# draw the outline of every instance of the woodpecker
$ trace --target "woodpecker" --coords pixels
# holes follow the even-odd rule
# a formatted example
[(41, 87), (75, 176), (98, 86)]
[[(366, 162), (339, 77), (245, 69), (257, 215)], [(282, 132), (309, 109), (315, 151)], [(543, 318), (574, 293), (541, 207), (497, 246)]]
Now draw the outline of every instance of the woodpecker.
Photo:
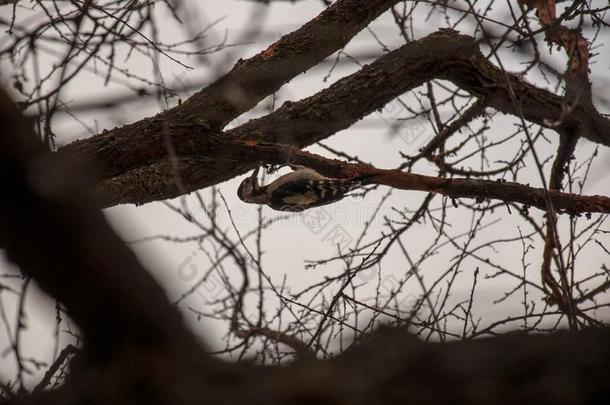
[(351, 191), (367, 184), (368, 180), (375, 175), (366, 175), (343, 179), (339, 179), (326, 177), (309, 168), (297, 166), (297, 170), (282, 176), (271, 183), (263, 186), (258, 184), (258, 174), (259, 168), (255, 169), (251, 176), (244, 179), (238, 188), (237, 195), (243, 202), (258, 204), (265, 204), (275, 210), (300, 212), (310, 208), (317, 207), (333, 203), (342, 199)]

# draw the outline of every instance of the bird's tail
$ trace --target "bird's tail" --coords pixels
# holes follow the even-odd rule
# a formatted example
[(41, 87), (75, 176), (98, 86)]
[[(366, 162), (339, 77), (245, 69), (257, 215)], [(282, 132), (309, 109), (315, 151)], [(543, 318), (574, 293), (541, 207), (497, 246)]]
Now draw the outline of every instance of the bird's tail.
[(346, 193), (355, 190), (371, 183), (373, 178), (378, 174), (367, 174), (353, 177), (340, 180), (343, 186), (343, 191)]
[(365, 175), (361, 175), (347, 179), (352, 182), (357, 183), (360, 185), (358, 186), (363, 186), (372, 183), (372, 179), (380, 174), (363, 174)]

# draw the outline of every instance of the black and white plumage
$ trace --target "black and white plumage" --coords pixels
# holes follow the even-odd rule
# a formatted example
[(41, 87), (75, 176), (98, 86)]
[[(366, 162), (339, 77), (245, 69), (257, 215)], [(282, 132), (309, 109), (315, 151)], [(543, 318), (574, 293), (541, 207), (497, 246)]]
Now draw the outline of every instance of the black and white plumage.
[(301, 167), (295, 171), (282, 176), (266, 186), (259, 185), (257, 177), (259, 168), (255, 170), (252, 175), (242, 181), (238, 189), (238, 197), (243, 201), (248, 203), (263, 204), (280, 211), (300, 211), (333, 203), (343, 199), (349, 192), (366, 184), (373, 175), (365, 175), (351, 178), (341, 179), (331, 178), (323, 176), (312, 169)]

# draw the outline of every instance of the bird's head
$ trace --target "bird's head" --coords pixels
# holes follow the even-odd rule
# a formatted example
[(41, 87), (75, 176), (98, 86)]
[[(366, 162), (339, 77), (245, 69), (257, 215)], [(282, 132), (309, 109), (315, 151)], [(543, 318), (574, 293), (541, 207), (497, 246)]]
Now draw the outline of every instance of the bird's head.
[(260, 203), (265, 201), (260, 201), (263, 196), (264, 198), (264, 193), (261, 187), (259, 186), (257, 177), (260, 168), (256, 168), (251, 175), (243, 180), (238, 189), (237, 194), (240, 199), (245, 202), (252, 203)]

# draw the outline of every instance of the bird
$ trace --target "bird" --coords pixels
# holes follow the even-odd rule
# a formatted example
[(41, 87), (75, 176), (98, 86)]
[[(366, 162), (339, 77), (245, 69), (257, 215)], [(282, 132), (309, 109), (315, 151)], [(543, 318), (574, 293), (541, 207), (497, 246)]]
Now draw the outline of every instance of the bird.
[(304, 210), (329, 204), (339, 201), (345, 197), (348, 193), (369, 183), (374, 174), (368, 174), (342, 179), (332, 178), (321, 175), (313, 169), (301, 166), (291, 166), (297, 170), (284, 175), (267, 185), (259, 185), (257, 177), (260, 167), (255, 169), (251, 175), (243, 180), (237, 191), (238, 198), (246, 203), (263, 204), (275, 210), (284, 211), (300, 212)]

